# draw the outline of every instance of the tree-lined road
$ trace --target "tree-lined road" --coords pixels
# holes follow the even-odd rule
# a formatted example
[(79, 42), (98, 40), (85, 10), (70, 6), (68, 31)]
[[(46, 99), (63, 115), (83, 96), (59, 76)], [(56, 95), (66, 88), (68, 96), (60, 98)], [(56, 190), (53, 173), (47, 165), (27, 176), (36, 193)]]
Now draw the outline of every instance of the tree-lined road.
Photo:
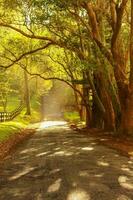
[(0, 200), (133, 200), (133, 160), (120, 155), (116, 151), (101, 145), (97, 144), (94, 138), (79, 134), (69, 129), (65, 123), (52, 126), (53, 124), (43, 123), (40, 128), (33, 137), (19, 146), (16, 150), (4, 163), (0, 165)]

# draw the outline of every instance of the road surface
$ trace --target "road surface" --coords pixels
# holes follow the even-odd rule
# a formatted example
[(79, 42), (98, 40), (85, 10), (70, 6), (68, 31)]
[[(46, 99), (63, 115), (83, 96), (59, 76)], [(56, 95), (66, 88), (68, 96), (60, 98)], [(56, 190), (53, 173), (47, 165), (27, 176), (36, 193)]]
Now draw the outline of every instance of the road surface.
[(116, 151), (96, 143), (95, 138), (79, 134), (69, 129), (65, 123), (54, 124), (46, 122), (44, 122), (34, 136), (19, 146), (16, 150), (4, 163), (0, 165), (0, 200), (133, 200), (133, 159), (122, 156)]

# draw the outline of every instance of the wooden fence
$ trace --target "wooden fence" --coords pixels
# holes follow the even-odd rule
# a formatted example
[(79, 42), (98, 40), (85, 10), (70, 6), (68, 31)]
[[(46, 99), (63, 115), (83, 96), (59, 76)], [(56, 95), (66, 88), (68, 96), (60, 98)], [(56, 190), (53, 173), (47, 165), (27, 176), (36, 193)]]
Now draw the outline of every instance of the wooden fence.
[(12, 120), (17, 116), (18, 116), (23, 109), (24, 107), (24, 105), (20, 105), (18, 108), (11, 112), (0, 112), (0, 122), (11, 121)]

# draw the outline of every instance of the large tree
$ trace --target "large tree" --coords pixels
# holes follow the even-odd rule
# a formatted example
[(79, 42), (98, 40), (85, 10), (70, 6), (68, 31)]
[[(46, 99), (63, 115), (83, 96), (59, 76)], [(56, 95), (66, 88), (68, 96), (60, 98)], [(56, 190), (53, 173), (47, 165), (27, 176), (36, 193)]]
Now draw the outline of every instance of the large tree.
[[(14, 31), (22, 36), (27, 38), (27, 40), (32, 40), (36, 41), (34, 46), (29, 51), (25, 51), (25, 53), (18, 55), (16, 59), (5, 67), (10, 67), (17, 63), (26, 56), (35, 53), (48, 47), (57, 46), (59, 50), (62, 48), (75, 54), (81, 63), (78, 67), (81, 68), (82, 80), (88, 83), (88, 87), (84, 87), (82, 83), (83, 89), (84, 102), (87, 106), (85, 107), (89, 114), (89, 121), (93, 120), (96, 122), (101, 121), (100, 126), (112, 131), (116, 128), (123, 133), (133, 133), (133, 88), (132, 45), (133, 38), (132, 33), (133, 27), (132, 4), (126, 0), (119, 1), (115, 0), (109, 0), (105, 1), (101, 0), (89, 1), (88, 0), (62, 1), (57, 0), (55, 1), (38, 0), (28, 1), (20, 1), (14, 0), (14, 6), (11, 6), (11, 2), (9, 0), (5, 3), (3, 0), (3, 6), (1, 9), (1, 16), (0, 26), (5, 28), (7, 32), (9, 30)], [(90, 91), (93, 93), (93, 103), (92, 116), (90, 112), (91, 110), (88, 102)], [(10, 10), (12, 17), (5, 11), (3, 12), (5, 4)], [(32, 27), (27, 26), (27, 24), (32, 22)], [(20, 18), (14, 21), (16, 15)], [(28, 11), (29, 15), (27, 18), (27, 12)]]

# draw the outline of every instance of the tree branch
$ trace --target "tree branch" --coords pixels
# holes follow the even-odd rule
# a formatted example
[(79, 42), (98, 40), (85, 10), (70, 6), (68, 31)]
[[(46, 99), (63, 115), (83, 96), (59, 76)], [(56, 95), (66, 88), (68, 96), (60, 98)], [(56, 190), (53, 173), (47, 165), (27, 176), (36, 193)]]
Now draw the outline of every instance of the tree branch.
[(116, 16), (115, 17), (114, 25), (113, 26), (113, 31), (114, 29), (112, 37), (111, 42), (112, 49), (115, 48), (119, 34), (121, 29), (122, 21), (123, 16), (125, 7), (128, 1), (129, 0), (123, 0), (121, 4), (119, 5), (121, 6), (116, 5), (114, 8), (114, 6), (112, 7), (113, 11), (114, 12)]
[(25, 53), (21, 55), (13, 61), (12, 62), (11, 64), (4, 66), (0, 65), (0, 68), (5, 68), (6, 69), (11, 67), (19, 61), (25, 57), (31, 54), (33, 54), (37, 52), (47, 48), (48, 47), (54, 43), (51, 42), (43, 46), (38, 48)]
[(49, 37), (36, 35), (34, 34), (29, 34), (20, 29), (8, 24), (0, 23), (0, 26), (8, 28), (13, 30), (28, 38), (33, 39), (41, 40), (48, 41), (53, 42), (51, 43), (56, 43), (54, 39), (52, 39)]

